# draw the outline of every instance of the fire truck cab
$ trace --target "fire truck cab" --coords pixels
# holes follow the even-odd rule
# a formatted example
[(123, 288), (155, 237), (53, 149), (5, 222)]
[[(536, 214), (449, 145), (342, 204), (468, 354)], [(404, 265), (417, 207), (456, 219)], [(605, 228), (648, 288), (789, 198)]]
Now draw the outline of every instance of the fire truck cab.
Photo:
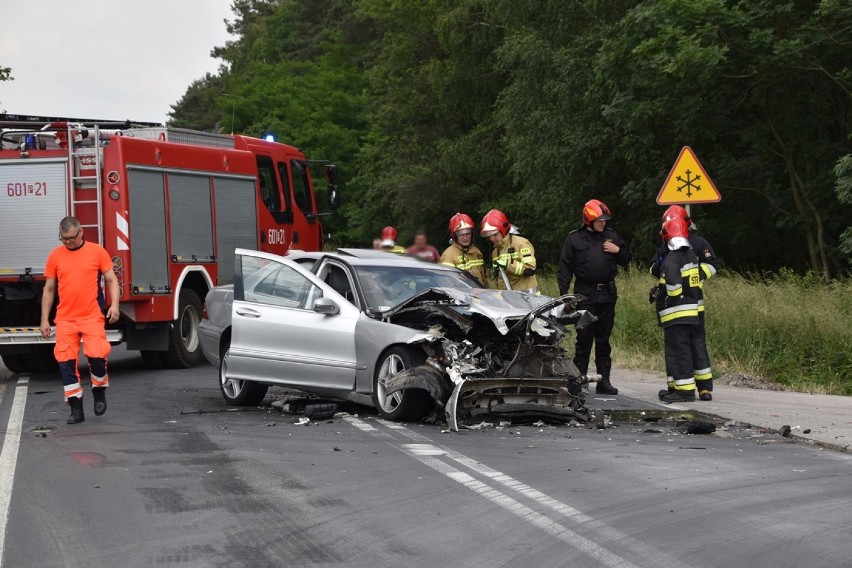
[[(0, 295), (0, 352), (7, 367), (14, 372), (39, 372), (53, 368), (53, 340), (44, 340), (38, 331), (46, 257), (58, 245), (58, 222), (67, 215), (79, 218), (87, 241), (100, 243), (111, 255), (120, 290), (121, 320), (107, 330), (110, 341), (139, 351), (150, 366), (189, 367), (202, 361), (197, 329), (202, 313), (202, 302), (210, 287), (231, 283), (234, 272), (234, 250), (239, 247), (284, 254), (291, 250), (317, 251), (322, 249), (322, 225), (308, 160), (297, 147), (242, 135), (221, 135), (144, 123), (0, 115)], [(333, 211), (339, 204), (335, 165), (320, 161), (327, 184), (328, 207)]]

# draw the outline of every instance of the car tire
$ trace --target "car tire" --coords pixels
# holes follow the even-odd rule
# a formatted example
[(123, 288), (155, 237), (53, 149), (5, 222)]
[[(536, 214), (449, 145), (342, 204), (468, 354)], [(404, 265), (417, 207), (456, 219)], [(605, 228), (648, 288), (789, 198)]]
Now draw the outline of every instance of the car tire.
[(268, 385), (256, 383), (257, 382), (238, 379), (229, 379), (227, 376), (228, 361), (230, 353), (230, 349), (226, 348), (220, 357), (219, 372), (219, 383), (221, 392), (227, 404), (233, 406), (255, 406), (260, 404), (264, 398), (268, 389)]
[(166, 353), (165, 352), (152, 350), (141, 350), (140, 353), (143, 361), (148, 368), (155, 369), (161, 369), (166, 366), (162, 356)]
[(423, 364), (425, 360), (425, 354), (418, 349), (408, 346), (394, 346), (384, 352), (377, 362), (373, 385), (373, 404), (383, 418), (394, 421), (416, 421), (424, 417), (434, 407), (434, 402), (426, 391), (419, 389), (408, 389), (394, 393), (390, 396), (385, 395), (383, 386), (386, 379), (395, 375), (404, 370)]
[(24, 355), (20, 354), (5, 354), (1, 356), (4, 364), (8, 370), (14, 373), (21, 373), (30, 372)]
[(202, 317), (202, 303), (198, 296), (192, 289), (183, 288), (179, 295), (178, 319), (174, 321), (169, 334), (169, 350), (162, 353), (163, 361), (171, 368), (190, 368), (199, 364), (203, 356), (201, 349), (199, 331), (198, 327)]

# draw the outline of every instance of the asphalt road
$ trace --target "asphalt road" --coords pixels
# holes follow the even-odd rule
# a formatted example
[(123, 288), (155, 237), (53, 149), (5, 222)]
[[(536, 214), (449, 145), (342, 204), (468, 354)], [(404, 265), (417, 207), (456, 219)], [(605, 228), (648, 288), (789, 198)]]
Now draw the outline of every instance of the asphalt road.
[[(68, 427), (58, 378), (31, 374), (26, 385), (18, 375), (0, 374), (0, 493), (8, 507), (2, 565), (7, 568), (179, 566), (184, 567), (360, 566), (373, 568), (411, 566), (717, 567), (852, 567), (852, 457), (749, 430), (728, 430), (704, 436), (678, 434), (668, 416), (656, 424), (618, 414), (614, 427), (603, 429), (527, 426), (448, 433), (431, 424), (398, 425), (381, 421), (368, 408), (350, 408), (351, 414), (304, 427), (293, 424), (298, 418), (267, 408), (228, 412), (221, 399), (214, 369), (208, 366), (186, 371), (151, 371), (136, 356), (119, 353), (112, 359), (108, 414), (95, 418), (87, 391), (85, 423)], [(636, 408), (638, 403), (619, 397), (618, 405)], [(285, 396), (283, 389), (270, 389), (271, 398)], [(610, 407), (616, 402), (598, 399), (595, 404)]]

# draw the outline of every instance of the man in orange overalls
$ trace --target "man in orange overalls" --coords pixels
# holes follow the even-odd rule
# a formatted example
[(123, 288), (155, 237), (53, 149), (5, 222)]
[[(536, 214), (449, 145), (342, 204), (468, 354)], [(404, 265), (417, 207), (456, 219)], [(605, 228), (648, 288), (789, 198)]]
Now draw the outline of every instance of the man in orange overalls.
[(84, 421), (81, 384), (77, 364), (81, 339), (89, 366), (94, 403), (94, 411), (97, 416), (103, 415), (107, 408), (105, 391), (109, 383), (106, 358), (112, 348), (106, 338), (103, 309), (106, 305), (100, 280), (102, 276), (108, 288), (110, 304), (105, 317), (113, 324), (119, 319), (119, 287), (110, 256), (99, 244), (86, 242), (80, 222), (75, 217), (65, 217), (59, 224), (59, 238), (62, 243), (49, 254), (45, 267), (46, 280), (42, 297), (41, 335), (47, 339), (51, 332), (49, 317), (56, 294), (58, 281), (59, 303), (56, 313), (56, 340), (54, 355), (58, 363), (64, 388), (64, 395), (71, 409), (67, 424), (74, 424)]

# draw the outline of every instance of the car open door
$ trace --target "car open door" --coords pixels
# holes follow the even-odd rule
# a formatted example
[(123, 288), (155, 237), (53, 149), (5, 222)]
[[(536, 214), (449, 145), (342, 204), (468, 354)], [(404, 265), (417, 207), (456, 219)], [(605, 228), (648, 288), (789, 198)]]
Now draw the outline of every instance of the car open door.
[(232, 318), (232, 332), (228, 370), (228, 378), (319, 388), (354, 390), (356, 366), (354, 332), (360, 313), (358, 309), (303, 267), (294, 262), (274, 254), (238, 249), (236, 253)]

